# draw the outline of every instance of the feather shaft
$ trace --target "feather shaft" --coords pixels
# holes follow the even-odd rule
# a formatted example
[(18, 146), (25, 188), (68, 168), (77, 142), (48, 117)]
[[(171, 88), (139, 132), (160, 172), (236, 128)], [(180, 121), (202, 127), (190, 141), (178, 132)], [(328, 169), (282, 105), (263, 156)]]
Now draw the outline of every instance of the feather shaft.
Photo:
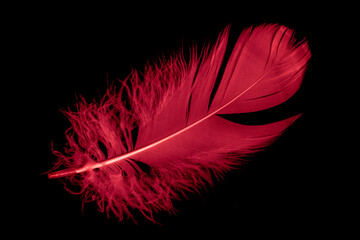
[(206, 120), (229, 105), (235, 101), (244, 94), (255, 85), (264, 78), (268, 74), (265, 74), (246, 89), (240, 94), (236, 97), (221, 107), (192, 124), (158, 141), (141, 148), (105, 161), (103, 162), (87, 165), (81, 168), (75, 169), (63, 170), (55, 172), (49, 173), (48, 176), (50, 179), (64, 177), (69, 175), (76, 174), (80, 173), (99, 168), (113, 164), (133, 156), (137, 154), (145, 151), (166, 141), (188, 130), (202, 122)]

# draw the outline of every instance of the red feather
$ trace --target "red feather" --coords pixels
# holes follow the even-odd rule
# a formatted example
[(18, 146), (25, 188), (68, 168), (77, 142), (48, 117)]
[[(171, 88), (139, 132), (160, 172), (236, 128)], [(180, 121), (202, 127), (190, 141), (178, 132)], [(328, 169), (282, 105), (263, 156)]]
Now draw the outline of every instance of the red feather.
[[(147, 66), (142, 76), (135, 71), (125, 80), (120, 90), (110, 87), (100, 103), (86, 103), (84, 99), (78, 105), (77, 112), (65, 112), (73, 126), (66, 132), (68, 144), (64, 154), (54, 151), (59, 158), (56, 167), (62, 166), (68, 169), (49, 173), (49, 178), (65, 177), (73, 183), (81, 186), (81, 192), (84, 196), (84, 202), (96, 199), (101, 211), (112, 212), (121, 220), (125, 216), (132, 217), (132, 210), (136, 209), (153, 221), (153, 213), (162, 210), (173, 211), (172, 199), (177, 199), (187, 191), (192, 191), (212, 182), (213, 177), (219, 177), (226, 171), (241, 163), (240, 159), (269, 145), (289, 126), (297, 119), (299, 115), (271, 124), (250, 126), (231, 122), (221, 116), (226, 114), (254, 112), (270, 108), (285, 102), (299, 89), (310, 57), (310, 52), (305, 41), (295, 44), (292, 30), (280, 25), (262, 25), (255, 28), (248, 28), (241, 34), (228, 61), (220, 82), (216, 89), (215, 85), (227, 46), (228, 27), (219, 37), (213, 48), (202, 56), (201, 62), (194, 51), (188, 64), (180, 54), (155, 66)], [(136, 127), (138, 131), (136, 142), (132, 137)]]

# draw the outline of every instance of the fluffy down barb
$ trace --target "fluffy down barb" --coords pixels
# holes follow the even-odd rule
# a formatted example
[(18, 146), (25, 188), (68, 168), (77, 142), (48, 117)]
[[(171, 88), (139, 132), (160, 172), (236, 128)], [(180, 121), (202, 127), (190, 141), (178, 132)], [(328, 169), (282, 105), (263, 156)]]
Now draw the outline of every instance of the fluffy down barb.
[[(50, 178), (64, 177), (71, 183), (80, 186), (84, 202), (97, 201), (100, 211), (113, 214), (120, 220), (126, 217), (132, 218), (134, 211), (139, 211), (149, 220), (154, 221), (154, 213), (161, 211), (174, 212), (172, 200), (179, 199), (190, 191), (195, 191), (212, 184), (214, 179), (221, 177), (224, 173), (242, 162), (243, 157), (256, 152), (268, 146), (300, 116), (296, 116), (280, 121), (264, 125), (248, 126), (232, 122), (222, 117), (227, 114), (252, 112), (267, 109), (284, 102), (294, 94), (300, 86), (310, 55), (306, 41), (295, 45), (292, 30), (280, 25), (262, 25), (257, 27), (246, 29), (240, 36), (228, 61), (222, 62), (227, 46), (228, 28), (221, 34), (212, 48), (206, 48), (201, 57), (197, 56), (194, 49), (187, 63), (180, 54), (156, 64), (147, 66), (142, 74), (134, 70), (127, 79), (118, 83), (119, 87), (110, 86), (100, 102), (88, 103), (83, 99), (77, 104), (77, 111), (64, 111), (72, 126), (66, 131), (67, 145), (63, 153), (53, 151), (58, 158), (56, 168), (61, 166), (64, 170), (49, 173)], [(218, 76), (222, 63), (226, 66), (222, 76)]]

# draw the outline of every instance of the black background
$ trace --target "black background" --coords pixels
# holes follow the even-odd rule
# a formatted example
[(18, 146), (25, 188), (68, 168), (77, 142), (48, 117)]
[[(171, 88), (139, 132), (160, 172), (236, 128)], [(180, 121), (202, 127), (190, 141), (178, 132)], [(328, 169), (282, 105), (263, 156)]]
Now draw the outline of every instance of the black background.
[[(314, 231), (321, 232), (328, 216), (327, 205), (322, 196), (327, 189), (326, 181), (319, 176), (318, 166), (323, 163), (323, 136), (319, 127), (321, 99), (316, 93), (322, 80), (316, 77), (318, 69), (317, 59), (321, 56), (319, 21), (316, 12), (309, 6), (272, 10), (266, 7), (261, 11), (255, 7), (230, 5), (208, 9), (203, 6), (195, 8), (191, 5), (173, 5), (155, 10), (149, 6), (140, 9), (135, 5), (101, 6), (50, 6), (27, 15), (22, 19), (18, 29), (13, 30), (17, 35), (14, 49), (20, 49), (21, 63), (16, 84), (22, 85), (18, 94), (27, 98), (21, 102), (23, 110), (18, 119), (25, 124), (26, 131), (16, 136), (16, 141), (26, 142), (21, 160), (24, 179), (11, 191), (16, 191), (16, 199), (11, 200), (16, 207), (12, 209), (12, 223), (29, 227), (32, 233), (43, 235), (45, 229), (51, 230), (53, 235), (68, 234), (72, 231), (91, 234), (98, 232), (134, 236), (141, 233), (150, 236), (163, 232), (174, 235), (199, 233), (211, 235), (217, 233), (236, 233), (239, 237), (246, 234), (278, 234), (288, 236), (307, 235)], [(260, 116), (264, 123), (303, 111), (303, 116), (273, 145), (253, 159), (245, 166), (228, 174), (214, 186), (202, 191), (201, 195), (189, 193), (189, 199), (175, 202), (177, 214), (160, 213), (155, 216), (161, 225), (151, 223), (137, 215), (138, 225), (126, 220), (119, 222), (115, 217), (98, 212), (96, 204), (86, 204), (83, 212), (81, 208), (81, 197), (65, 192), (61, 181), (47, 179), (45, 172), (49, 170), (56, 158), (51, 152), (51, 141), (59, 151), (65, 144), (64, 131), (71, 125), (59, 110), (75, 105), (76, 96), (83, 95), (87, 100), (96, 99), (105, 92), (107, 82), (125, 78), (133, 68), (141, 71), (148, 61), (156, 60), (162, 53), (166, 56), (184, 46), (185, 51), (195, 43), (201, 46), (216, 39), (220, 31), (231, 23), (232, 42), (245, 27), (262, 23), (279, 23), (295, 30), (297, 39), (307, 38), (310, 46), (312, 58), (301, 89), (285, 106), (263, 114), (247, 116), (247, 121), (254, 124)]]

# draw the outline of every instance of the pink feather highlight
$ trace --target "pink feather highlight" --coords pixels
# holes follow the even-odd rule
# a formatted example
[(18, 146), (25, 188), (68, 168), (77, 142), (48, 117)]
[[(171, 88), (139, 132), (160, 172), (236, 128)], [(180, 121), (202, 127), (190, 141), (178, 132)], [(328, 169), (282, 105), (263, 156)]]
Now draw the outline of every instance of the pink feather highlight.
[[(77, 105), (77, 111), (64, 112), (73, 126), (65, 132), (68, 143), (64, 153), (53, 151), (59, 157), (55, 168), (62, 166), (64, 170), (49, 173), (49, 178), (65, 177), (73, 184), (79, 185), (85, 202), (96, 200), (100, 210), (108, 214), (112, 213), (121, 220), (125, 217), (132, 218), (134, 210), (140, 211), (149, 220), (154, 221), (154, 213), (161, 211), (174, 212), (172, 201), (180, 198), (189, 191), (195, 191), (213, 182), (214, 178), (220, 178), (224, 173), (242, 162), (243, 157), (256, 152), (268, 146), (278, 137), (297, 119), (299, 115), (280, 121), (264, 125), (249, 126), (231, 122), (219, 115), (252, 112), (267, 109), (285, 102), (299, 89), (310, 57), (310, 52), (305, 41), (295, 44), (292, 30), (280, 25), (262, 25), (257, 27), (246, 29), (240, 36), (227, 63), (224, 73), (212, 100), (211, 98), (227, 46), (229, 27), (222, 32), (211, 50), (204, 51), (200, 59), (193, 50), (188, 64), (180, 54), (153, 66), (147, 65), (142, 76), (134, 70), (118, 90), (112, 85), (99, 103), (88, 103), (83, 99)], [(136, 142), (133, 138), (134, 129), (138, 129)]]

